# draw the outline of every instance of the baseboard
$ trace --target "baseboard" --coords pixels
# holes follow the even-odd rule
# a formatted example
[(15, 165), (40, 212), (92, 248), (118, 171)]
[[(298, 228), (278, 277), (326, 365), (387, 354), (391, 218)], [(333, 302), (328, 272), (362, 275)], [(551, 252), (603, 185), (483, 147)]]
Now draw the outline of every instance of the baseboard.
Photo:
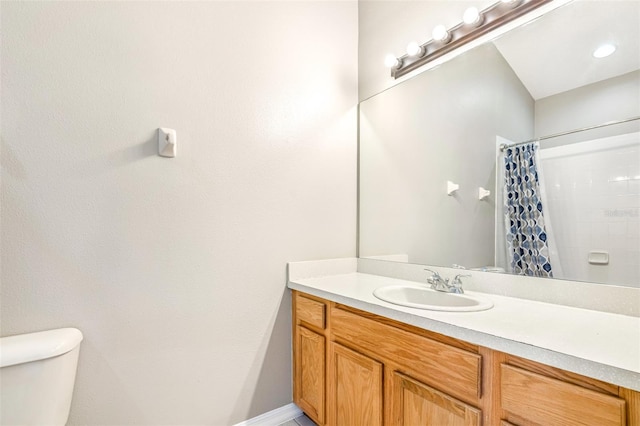
[(233, 426), (277, 426), (298, 417), (302, 415), (302, 411), (293, 403), (289, 404), (273, 410), (255, 417), (239, 423)]

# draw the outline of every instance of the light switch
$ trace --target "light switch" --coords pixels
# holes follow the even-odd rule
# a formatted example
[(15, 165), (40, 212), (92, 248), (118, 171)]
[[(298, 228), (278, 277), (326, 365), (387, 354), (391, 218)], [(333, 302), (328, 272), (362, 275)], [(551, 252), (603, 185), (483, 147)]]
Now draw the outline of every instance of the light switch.
[(176, 156), (177, 150), (177, 137), (175, 129), (163, 128), (158, 128), (158, 148), (160, 156), (172, 158)]

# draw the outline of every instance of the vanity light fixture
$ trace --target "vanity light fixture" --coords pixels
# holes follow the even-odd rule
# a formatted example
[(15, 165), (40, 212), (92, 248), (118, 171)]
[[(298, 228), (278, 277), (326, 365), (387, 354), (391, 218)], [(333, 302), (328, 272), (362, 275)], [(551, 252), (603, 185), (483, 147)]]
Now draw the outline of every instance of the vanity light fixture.
[(593, 56), (596, 58), (603, 58), (609, 56), (615, 52), (616, 51), (616, 47), (614, 45), (610, 44), (605, 44), (600, 46), (593, 52)]
[(555, 0), (500, 0), (479, 12), (477, 8), (468, 8), (464, 13), (462, 22), (449, 29), (442, 25), (435, 26), (432, 32), (432, 39), (421, 45), (412, 42), (407, 48), (407, 54), (397, 57), (389, 54), (385, 60), (385, 64), (391, 71), (391, 76), (396, 79), (450, 52), (540, 7)]

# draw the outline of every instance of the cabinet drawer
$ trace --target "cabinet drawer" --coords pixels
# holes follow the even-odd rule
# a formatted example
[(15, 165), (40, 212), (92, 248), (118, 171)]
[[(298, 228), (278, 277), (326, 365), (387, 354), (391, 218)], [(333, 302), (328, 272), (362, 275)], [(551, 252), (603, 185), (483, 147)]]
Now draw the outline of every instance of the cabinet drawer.
[(331, 329), (334, 336), (400, 366), (414, 377), (467, 402), (476, 404), (480, 396), (481, 355), (476, 354), (393, 327), (339, 308), (331, 308)]
[(504, 410), (520, 418), (536, 424), (551, 425), (583, 425), (590, 424), (604, 426), (625, 425), (625, 401), (621, 399), (514, 367), (506, 364), (501, 364), (501, 403)]
[(321, 329), (325, 329), (325, 304), (321, 302), (305, 297), (297, 293), (296, 298), (296, 312), (297, 320), (300, 321), (305, 322), (310, 325)]

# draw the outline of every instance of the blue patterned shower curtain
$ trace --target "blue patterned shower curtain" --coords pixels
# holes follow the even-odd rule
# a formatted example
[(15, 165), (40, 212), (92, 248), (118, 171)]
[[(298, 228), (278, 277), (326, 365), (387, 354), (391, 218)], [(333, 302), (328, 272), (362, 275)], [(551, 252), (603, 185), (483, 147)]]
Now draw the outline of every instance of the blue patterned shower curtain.
[(508, 251), (512, 272), (516, 274), (540, 277), (553, 277), (549, 256), (548, 237), (545, 227), (542, 202), (541, 203), (537, 153), (538, 142), (505, 149), (505, 220)]

